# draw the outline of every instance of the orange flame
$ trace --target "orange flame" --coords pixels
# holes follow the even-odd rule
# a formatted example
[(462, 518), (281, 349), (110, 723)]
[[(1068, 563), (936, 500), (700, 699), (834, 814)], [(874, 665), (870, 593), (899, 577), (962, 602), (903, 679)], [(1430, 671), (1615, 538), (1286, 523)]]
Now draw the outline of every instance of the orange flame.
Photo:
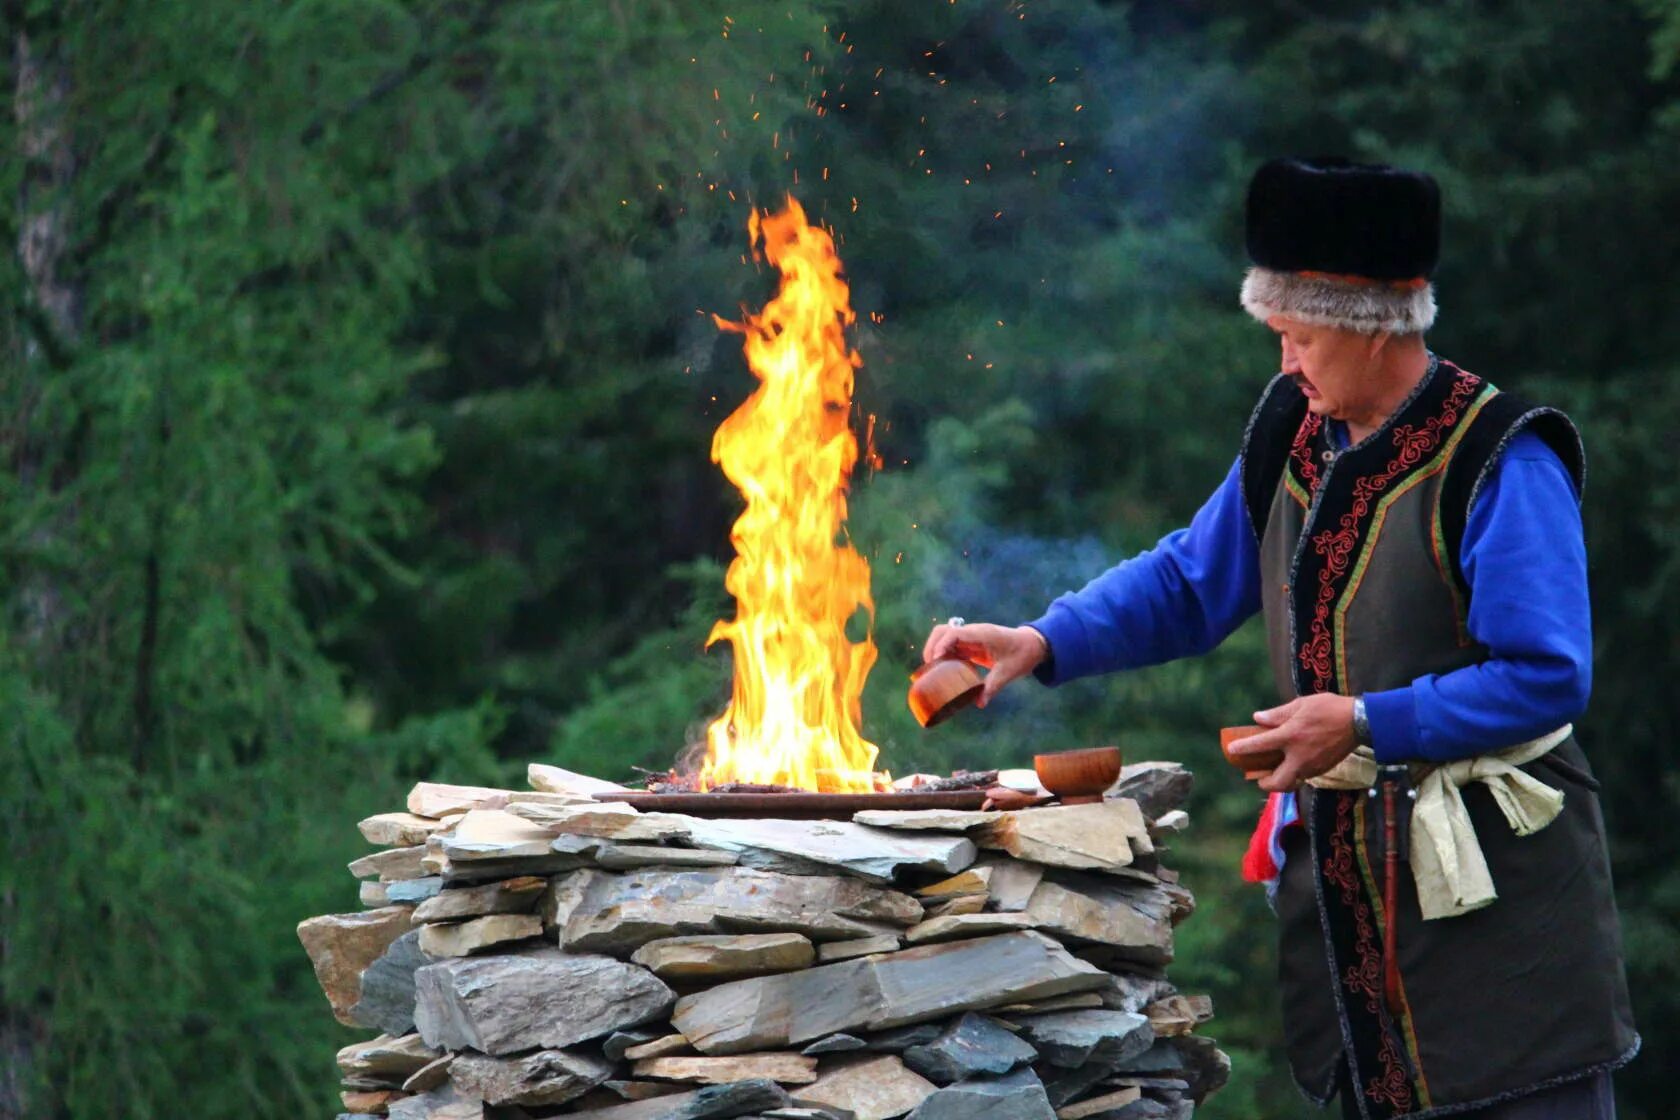
[(710, 725), (701, 789), (732, 781), (774, 784), (824, 792), (868, 792), (876, 787), (876, 747), (859, 735), (862, 687), (878, 653), (872, 640), (850, 641), (845, 627), (861, 609), (874, 624), (868, 563), (843, 538), (849, 477), (859, 451), (849, 424), (854, 371), (862, 360), (846, 343), (844, 329), (855, 321), (833, 240), (827, 230), (809, 225), (799, 204), (789, 196), (787, 209), (777, 215), (755, 210), (748, 223), (751, 240), (783, 275), (777, 296), (761, 312), (738, 323), (715, 319), (720, 328), (743, 334), (746, 360), (761, 386), (715, 431), (711, 455), (747, 501), (730, 534), (738, 555), (727, 572), (726, 587), (736, 597), (737, 617), (716, 623), (707, 644), (727, 638), (734, 651), (733, 697), (726, 712)]

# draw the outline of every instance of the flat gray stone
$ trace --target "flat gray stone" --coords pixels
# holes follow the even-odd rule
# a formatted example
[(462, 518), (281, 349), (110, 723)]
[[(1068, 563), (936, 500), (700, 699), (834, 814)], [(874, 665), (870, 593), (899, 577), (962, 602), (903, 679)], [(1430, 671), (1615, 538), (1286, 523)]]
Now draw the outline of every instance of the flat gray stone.
[(421, 1094), (394, 1101), (389, 1105), (388, 1120), (483, 1120), (484, 1114), (483, 1102), (459, 1091), (452, 1085), (447, 1083), (438, 1088)]
[(1037, 927), (1073, 941), (1098, 943), (1114, 947), (1119, 958), (1158, 966), (1172, 961), (1174, 942), (1171, 897), (1162, 890), (1104, 876), (1064, 872), (1045, 875), (1034, 889), (1022, 914)]
[(1123, 766), (1120, 777), (1111, 796), (1132, 798), (1146, 816), (1153, 819), (1180, 808), (1188, 799), (1194, 784), (1193, 772), (1177, 762), (1147, 761)]
[(537, 1048), (561, 1048), (663, 1017), (670, 1009), (675, 994), (648, 971), (606, 957), (564, 954), (551, 948), (514, 955), (459, 958), (426, 966), (416, 973), (416, 1023), (427, 1044), (451, 1050), (472, 1049), (497, 1056)]
[(691, 1092), (679, 1093), (574, 1113), (590, 1120), (724, 1120), (791, 1105), (792, 1101), (786, 1091), (772, 1081), (760, 1079), (707, 1087)]
[(951, 914), (930, 918), (906, 930), (905, 939), (911, 945), (938, 942), (1017, 930), (1034, 928), (1035, 922), (1029, 914), (989, 913)]
[(856, 1036), (842, 1032), (826, 1036), (804, 1047), (799, 1053), (809, 1056), (861, 1050), (867, 1048), (864, 1040)]
[(971, 864), (977, 855), (976, 844), (964, 837), (934, 833), (918, 834), (870, 828), (847, 821), (804, 821), (764, 819), (710, 820), (695, 819), (689, 829), (689, 842), (697, 846), (739, 853), (742, 865), (774, 870), (782, 869), (786, 857), (798, 861), (791, 869), (797, 874), (810, 865), (839, 868), (874, 883), (890, 883), (901, 868), (951, 874)]
[(778, 1049), (855, 1028), (881, 1030), (999, 1004), (1096, 988), (1106, 983), (1104, 972), (1075, 959), (1051, 940), (1031, 931), (914, 948), (893, 954), (841, 962), (773, 976), (729, 982), (680, 999), (671, 1015), (674, 1026), (701, 1052), (711, 1054), (739, 1053), (757, 1049)]
[(370, 1041), (351, 1044), (339, 1050), (336, 1061), (344, 1077), (363, 1077), (394, 1081), (399, 1087), (403, 1080), (438, 1057), (439, 1052), (425, 1044), (418, 1034), (406, 1034), (399, 1036), (384, 1034)]
[(897, 1056), (888, 1054), (836, 1059), (816, 1082), (798, 1089), (799, 1101), (831, 1105), (855, 1114), (858, 1120), (887, 1120), (904, 1115), (935, 1091), (934, 1085), (907, 1068)]
[(908, 1120), (1056, 1120), (1056, 1114), (1037, 1076), (1028, 1068), (1000, 1077), (969, 1080), (939, 1090), (927, 1097), (909, 1116)]
[(419, 947), (420, 930), (411, 930), (395, 940), (386, 951), (363, 971), (361, 978), (360, 999), (349, 1011), (349, 1018), (355, 1024), (380, 1030), (391, 1035), (405, 1034), (413, 1030), (416, 1001), (415, 971), (432, 962)]
[(614, 1032), (603, 1042), (603, 1054), (610, 1061), (615, 1063), (624, 1059), (626, 1050), (651, 1042), (662, 1037), (663, 1032), (652, 1028), (636, 1028), (631, 1030)]
[(450, 1069), (449, 1078), (460, 1089), (493, 1105), (559, 1105), (575, 1099), (610, 1078), (614, 1070), (613, 1063), (580, 1053), (549, 1049), (509, 1058), (495, 1058), (481, 1054), (465, 1053), (458, 1055)]
[(382, 883), (424, 877), (427, 873), (421, 862), (425, 852), (424, 846), (410, 846), (385, 849), (357, 859), (348, 864), (349, 871), (358, 879), (377, 877)]
[(827, 963), (887, 952), (894, 952), (903, 947), (903, 937), (896, 932), (849, 940), (825, 942), (817, 947), (817, 958), (820, 963)]
[(969, 811), (942, 809), (920, 810), (865, 810), (854, 813), (852, 822), (871, 827), (915, 831), (950, 831), (959, 832), (993, 823), (1002, 816), (1002, 811)]
[(451, 831), (441, 835), (439, 845), (444, 855), (457, 864), (486, 859), (503, 859), (547, 856), (551, 854), (552, 834), (519, 816), (500, 809), (473, 809), (465, 814)]
[(724, 980), (804, 968), (815, 962), (815, 951), (810, 940), (796, 932), (734, 935), (704, 935), (661, 939), (644, 944), (632, 954), (631, 961), (648, 969), (663, 980), (688, 982)]
[(423, 925), (420, 930), (420, 948), (431, 957), (463, 957), (489, 949), (540, 936), (542, 932), (542, 919), (536, 914), (504, 914), (487, 915), (456, 922)]
[(795, 932), (820, 941), (855, 939), (879, 934), (885, 926), (907, 926), (921, 919), (922, 906), (907, 894), (876, 888), (847, 876), (794, 876), (743, 868), (670, 869), (654, 868), (624, 873), (596, 872), (576, 884), (556, 885), (552, 919), (565, 918), (560, 942), (569, 951), (627, 954), (650, 941), (677, 936), (757, 932)]
[(413, 905), (435, 897), (443, 888), (443, 879), (439, 876), (428, 876), (409, 880), (395, 881), (385, 884), (386, 897), (390, 903)]
[(929, 1043), (937, 1039), (943, 1031), (944, 1025), (938, 1022), (923, 1022), (872, 1033), (867, 1036), (866, 1048), (873, 1052), (900, 1053), (910, 1047)]
[(547, 880), (536, 876), (523, 876), (471, 887), (447, 889), (420, 903), (414, 913), (414, 922), (436, 922), (498, 914), (528, 913), (535, 910), (547, 886)]
[(730, 866), (739, 863), (739, 855), (733, 852), (693, 848), (682, 848), (662, 845), (607, 842), (600, 845), (594, 857), (597, 864), (608, 869), (632, 869), (651, 866), (685, 867), (714, 866)]
[(996, 1019), (973, 1013), (966, 1013), (956, 1022), (946, 1027), (937, 1039), (907, 1048), (902, 1056), (907, 1066), (922, 1076), (942, 1086), (976, 1076), (1005, 1074), (1018, 1066), (1034, 1061), (1038, 1056), (1037, 1051)]
[(1014, 1021), (1021, 1029), (1022, 1035), (1049, 1064), (1065, 1068), (1075, 1068), (1094, 1062), (1105, 1064), (1111, 1070), (1118, 1070), (1123, 1063), (1149, 1050), (1155, 1039), (1147, 1017), (1133, 1013), (1097, 1009), (1068, 1011), (1018, 1017)]

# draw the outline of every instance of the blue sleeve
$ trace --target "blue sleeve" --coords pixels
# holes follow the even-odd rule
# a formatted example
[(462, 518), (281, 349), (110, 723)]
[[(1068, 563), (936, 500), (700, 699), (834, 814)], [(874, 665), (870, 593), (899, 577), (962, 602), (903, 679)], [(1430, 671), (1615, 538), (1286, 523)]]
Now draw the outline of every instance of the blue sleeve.
[(1591, 685), (1591, 623), (1583, 532), (1576, 490), (1560, 460), (1539, 437), (1526, 431), (1513, 440), (1494, 466), (1468, 518), (1459, 561), (1471, 590), (1467, 623), (1468, 633), (1490, 651), (1486, 662), (1450, 673), (1420, 677), (1408, 687), (1366, 695), (1374, 753), (1384, 763), (1415, 759), (1447, 761), (1530, 740), (1577, 719), (1585, 708)]
[(1077, 592), (1061, 595), (1032, 626), (1047, 638), (1051, 656), (1037, 673), (1046, 684), (1058, 684), (1088, 675), (1149, 665), (1205, 652), (1215, 646), (1260, 608), (1258, 548), (1245, 511), (1238, 462), (1186, 528), (1172, 532), (1151, 549), (1106, 571)]

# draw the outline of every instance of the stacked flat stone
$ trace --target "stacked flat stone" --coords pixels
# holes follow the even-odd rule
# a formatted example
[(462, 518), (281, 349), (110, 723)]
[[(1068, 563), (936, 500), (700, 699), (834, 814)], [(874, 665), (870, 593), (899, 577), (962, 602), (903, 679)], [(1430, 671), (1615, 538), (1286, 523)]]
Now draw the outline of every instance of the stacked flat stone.
[(1001, 812), (870, 810), (849, 821), (708, 820), (592, 800), (615, 786), (553, 767), (532, 765), (529, 792), (420, 783), (403, 812), (369, 817), (359, 828), (380, 850), (353, 862), (365, 910), (304, 920), (298, 931), (338, 1020), (383, 1034), (339, 1052), (345, 1115), (386, 1115), (395, 1120), (499, 1120), (568, 1115), (600, 1120), (1136, 1120), (1185, 1117), (1228, 1076), (1229, 1059), (1195, 1029), (1212, 1016), (1207, 997), (1180, 994), (1166, 978), (1175, 927), (1194, 903), (1162, 861), (1164, 838), (1183, 827), (1191, 774), (1173, 763), (1130, 765), (1102, 802)]

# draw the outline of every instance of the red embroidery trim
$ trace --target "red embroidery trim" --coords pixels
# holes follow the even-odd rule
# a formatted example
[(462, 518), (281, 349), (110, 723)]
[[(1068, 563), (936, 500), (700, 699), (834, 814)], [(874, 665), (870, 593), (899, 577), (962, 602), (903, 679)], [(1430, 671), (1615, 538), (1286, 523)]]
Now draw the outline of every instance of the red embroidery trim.
[(1315, 493), (1319, 482), (1318, 465), (1312, 450), (1313, 443), (1322, 426), (1322, 417), (1316, 414), (1309, 413), (1304, 419), (1296, 434), (1291, 453), (1309, 496)]
[[(1333, 645), (1329, 616), (1359, 542), (1360, 531), (1374, 501), (1396, 478), (1431, 455), (1447, 432), (1458, 422), (1463, 406), (1472, 399), (1482, 383), (1480, 377), (1459, 371), (1453, 388), (1439, 413), (1420, 425), (1398, 424), (1391, 435), (1396, 454), (1381, 473), (1361, 477), (1355, 482), (1352, 507), (1340, 518), (1336, 529), (1319, 532), (1310, 541), (1321, 562), (1314, 613), (1297, 656), (1302, 666), (1312, 674), (1312, 692), (1330, 691), (1333, 674), (1332, 655)], [(1292, 452), (1301, 464), (1306, 428), (1304, 423)], [(1316, 489), (1317, 476), (1302, 471)]]
[(1336, 888), (1342, 902), (1354, 916), (1356, 961), (1343, 970), (1343, 986), (1352, 996), (1363, 996), (1366, 1012), (1378, 1018), (1381, 1041), (1377, 1052), (1382, 1074), (1365, 1082), (1365, 1095), (1392, 1108), (1399, 1115), (1413, 1110), (1412, 1088), (1406, 1066), (1391, 1032), (1381, 1025), (1380, 1009), (1383, 991), (1381, 950), (1371, 909), (1361, 891), (1352, 843), (1354, 794), (1337, 794), (1336, 823), (1330, 837), (1330, 855), (1324, 862), (1324, 880)]

